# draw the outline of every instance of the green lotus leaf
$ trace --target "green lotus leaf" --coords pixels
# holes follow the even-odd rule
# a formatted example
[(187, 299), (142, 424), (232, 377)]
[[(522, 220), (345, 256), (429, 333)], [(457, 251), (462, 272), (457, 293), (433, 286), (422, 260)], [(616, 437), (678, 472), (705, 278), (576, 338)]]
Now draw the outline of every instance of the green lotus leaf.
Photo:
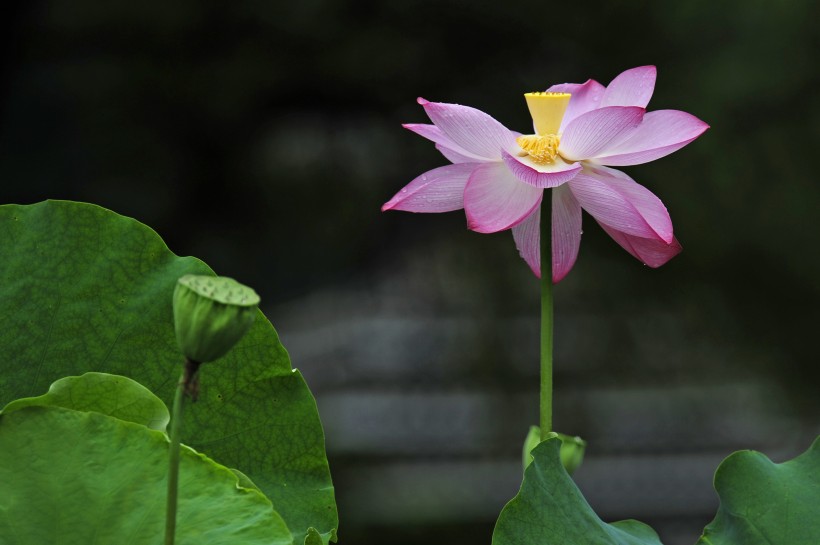
[[(0, 480), (3, 490), (0, 500), (0, 536), (18, 545), (113, 543), (128, 543), (132, 545), (155, 545), (162, 542), (165, 529), (165, 507), (169, 440), (164, 433), (95, 412), (80, 412), (56, 406), (28, 406), (0, 416)], [(293, 541), (291, 533), (268, 499), (259, 491), (242, 487), (231, 470), (184, 446), (180, 461), (180, 494), (178, 506), (176, 543), (220, 545), (288, 545)]]
[(234, 474), (236, 476), (240, 486), (251, 489), (254, 489), (262, 492), (256, 484), (246, 475), (240, 471), (234, 468), (229, 468)]
[(58, 406), (80, 411), (97, 412), (123, 420), (140, 424), (159, 431), (164, 431), (169, 421), (169, 413), (165, 404), (149, 390), (140, 384), (126, 377), (104, 373), (89, 372), (81, 376), (64, 377), (51, 384), (47, 393), (40, 396), (15, 400), (4, 407), (0, 414), (8, 414), (28, 406)]
[(787, 462), (776, 464), (764, 455), (754, 451), (739, 451), (727, 457), (717, 469), (714, 480), (714, 486), (720, 498), (720, 505), (716, 517), (705, 529), (697, 545), (775, 545), (820, 544), (820, 436), (806, 452)]
[(314, 528), (309, 528), (306, 536), (303, 545), (322, 545), (323, 540), (321, 534)]
[[(214, 275), (213, 271), (196, 258), (175, 256), (152, 229), (134, 220), (93, 205), (61, 201), (47, 201), (36, 205), (0, 205), (0, 299), (4, 304), (3, 326), (0, 330), (0, 404), (39, 394), (60, 377), (94, 371), (125, 375), (148, 387), (170, 406), (181, 371), (182, 357), (177, 346), (172, 313), (172, 295), (178, 279), (185, 274)], [(334, 494), (324, 448), (324, 438), (315, 402), (300, 373), (291, 368), (290, 360), (270, 322), (259, 311), (250, 332), (224, 357), (200, 368), (200, 400), (186, 410), (182, 441), (227, 466), (239, 468), (269, 497), (292, 531), (295, 544), (302, 545), (309, 527), (317, 528), (324, 543), (334, 538), (337, 521)]]
[(519, 493), (504, 507), (496, 524), (492, 540), (492, 545), (562, 545), (573, 544), (596, 545), (661, 545), (658, 535), (648, 526), (632, 519), (609, 524), (603, 522), (593, 511), (563, 466), (560, 458), (561, 438), (554, 436), (547, 439), (532, 450), (533, 462), (527, 467)]

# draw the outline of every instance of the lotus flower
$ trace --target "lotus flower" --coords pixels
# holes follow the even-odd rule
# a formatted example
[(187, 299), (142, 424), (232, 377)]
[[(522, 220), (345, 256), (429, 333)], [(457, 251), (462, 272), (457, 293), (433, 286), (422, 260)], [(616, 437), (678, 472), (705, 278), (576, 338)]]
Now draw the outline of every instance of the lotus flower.
[(641, 164), (663, 157), (694, 141), (709, 125), (687, 113), (675, 110), (645, 111), (655, 85), (656, 67), (644, 66), (622, 72), (606, 87), (591, 79), (582, 84), (557, 84), (543, 92), (524, 95), (534, 122), (534, 134), (524, 135), (511, 131), (487, 114), (471, 107), (417, 99), (434, 124), (408, 124), (404, 127), (434, 142), (437, 148), (452, 164), (428, 171), (412, 181), (383, 206), (382, 211), (447, 212), (464, 208), (469, 228), (484, 234), (511, 229), (518, 251), (535, 274), (540, 277), (540, 205), (545, 189), (552, 189), (552, 260), (553, 282), (562, 280), (574, 265), (580, 248), (582, 209), (586, 210), (617, 243), (646, 265), (658, 268), (681, 251), (668, 212), (658, 197), (620, 171), (609, 167)]

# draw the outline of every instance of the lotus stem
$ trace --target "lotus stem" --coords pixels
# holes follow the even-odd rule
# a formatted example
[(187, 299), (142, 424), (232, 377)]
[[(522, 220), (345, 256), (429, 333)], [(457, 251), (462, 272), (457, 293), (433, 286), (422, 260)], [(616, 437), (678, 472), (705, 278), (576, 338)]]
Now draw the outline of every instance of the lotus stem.
[(544, 190), (541, 206), (540, 231), (541, 309), (540, 370), (540, 437), (543, 442), (552, 429), (553, 379), (553, 293), (552, 270), (552, 238), (551, 234), (552, 216), (552, 190)]
[(165, 545), (174, 545), (175, 539), (177, 507), (181, 433), (183, 415), (186, 396), (195, 401), (198, 390), (198, 379), (197, 372), (200, 364), (186, 358), (184, 370), (177, 386), (173, 403), (170, 433), (170, 443), (168, 481), (166, 512)]

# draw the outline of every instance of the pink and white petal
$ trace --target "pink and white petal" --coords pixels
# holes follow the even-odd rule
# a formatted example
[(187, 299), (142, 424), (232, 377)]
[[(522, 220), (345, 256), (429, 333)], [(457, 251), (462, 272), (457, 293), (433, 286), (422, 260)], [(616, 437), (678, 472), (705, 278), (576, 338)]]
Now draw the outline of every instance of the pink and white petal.
[(601, 152), (594, 158), (594, 162), (607, 165), (616, 166), (634, 165), (649, 162), (672, 153), (692, 142), (710, 127), (709, 125), (692, 115), (685, 112), (674, 110), (660, 110), (646, 113), (642, 121), (632, 132), (623, 135), (619, 140), (612, 142), (611, 146)]
[(428, 213), (447, 212), (464, 208), (463, 199), (466, 182), (479, 165), (479, 163), (461, 163), (441, 167), (431, 170), (414, 179), (383, 206), (381, 211), (394, 210)]
[(626, 197), (663, 241), (668, 244), (674, 239), (672, 221), (665, 206), (659, 198), (647, 188), (639, 184), (625, 173), (619, 170), (600, 166), (589, 167), (589, 171), (608, 183)]
[(559, 152), (565, 159), (572, 161), (578, 161), (594, 157), (603, 150), (612, 146), (612, 142), (620, 140), (624, 134), (633, 131), (641, 122), (644, 117), (645, 109), (637, 107), (611, 106), (593, 110), (579, 116), (569, 123), (560, 139)]
[(530, 156), (516, 156), (503, 151), (502, 156), (504, 162), (515, 177), (527, 184), (539, 188), (547, 188), (556, 187), (571, 180), (582, 168), (581, 163), (568, 163), (560, 157), (556, 157), (555, 162), (550, 164), (535, 163)]
[(449, 147), (457, 147), (454, 142), (441, 131), (438, 127), (433, 124), (411, 123), (402, 124), (402, 127), (411, 131), (435, 143), (441, 143)]
[[(563, 279), (573, 267), (579, 252), (581, 236), (582, 208), (565, 184), (552, 190), (552, 283), (557, 283)], [(513, 237), (519, 253), (537, 277), (541, 278), (540, 247), (540, 228), (541, 208), (540, 206), (521, 223), (512, 228)]]
[(579, 252), (582, 232), (582, 208), (567, 184), (553, 189), (552, 200), (552, 253), (553, 283), (558, 283), (567, 275), (574, 265)]
[(455, 162), (478, 162), (484, 160), (480, 157), (470, 153), (459, 146), (451, 139), (444, 134), (437, 126), (430, 124), (402, 124), (403, 127), (437, 144), (437, 148), (441, 145), (456, 153), (461, 156), (470, 158), (470, 161), (452, 161)]
[(573, 120), (580, 115), (600, 107), (600, 102), (606, 88), (597, 81), (591, 79), (583, 84), (577, 84), (569, 83), (553, 85), (546, 92), (567, 93), (571, 94), (570, 101), (561, 123), (561, 127), (558, 132), (563, 133), (567, 125)]
[(656, 66), (642, 66), (627, 70), (616, 76), (606, 89), (601, 100), (601, 107), (612, 106), (636, 106), (645, 108), (650, 100), (653, 94), (657, 73)]
[(436, 149), (446, 158), (453, 163), (466, 163), (489, 162), (485, 159), (477, 159), (471, 154), (463, 153), (447, 147), (441, 144), (435, 144)]
[(632, 236), (662, 240), (668, 244), (673, 238), (671, 221), (664, 205), (656, 196), (647, 189), (639, 185), (622, 173), (616, 177), (601, 171), (594, 171), (587, 169), (569, 182), (570, 188), (582, 207), (598, 221)]
[(641, 262), (650, 267), (655, 268), (662, 266), (682, 251), (682, 247), (679, 242), (674, 237), (670, 243), (654, 239), (649, 239), (628, 235), (604, 224), (599, 222), (600, 226), (622, 247)]
[(512, 227), (523, 221), (540, 203), (544, 191), (524, 183), (515, 178), (503, 162), (479, 164), (468, 179), (464, 192), (464, 206), (469, 228), (480, 233), (489, 233), (501, 231)]
[(523, 221), (511, 229), (515, 243), (520, 255), (530, 268), (537, 278), (541, 278), (540, 265), (540, 211), (541, 207), (539, 206)]
[(487, 160), (500, 160), (502, 150), (514, 150), (518, 148), (513, 133), (499, 122), (487, 114), (474, 108), (453, 104), (430, 102), (420, 97), (417, 102), (422, 105), (430, 118), (437, 127), (458, 146), (467, 152)]

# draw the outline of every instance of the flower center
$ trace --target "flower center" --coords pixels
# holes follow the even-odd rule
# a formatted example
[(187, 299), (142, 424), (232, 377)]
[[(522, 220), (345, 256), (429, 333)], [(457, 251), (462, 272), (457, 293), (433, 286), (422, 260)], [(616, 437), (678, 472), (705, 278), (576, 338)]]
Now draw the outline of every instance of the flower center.
[(537, 135), (524, 135), (520, 136), (516, 139), (516, 143), (531, 157), (533, 161), (539, 164), (549, 164), (554, 163), (557, 153), (558, 146), (560, 142), (560, 138), (555, 133), (543, 136)]
[(539, 164), (550, 164), (554, 162), (558, 154), (558, 149), (560, 142), (559, 129), (570, 99), (570, 93), (534, 92), (525, 94), (525, 98), (533, 120), (536, 133), (535, 135), (522, 135), (515, 140), (524, 152), (520, 155), (529, 155), (533, 161)]

